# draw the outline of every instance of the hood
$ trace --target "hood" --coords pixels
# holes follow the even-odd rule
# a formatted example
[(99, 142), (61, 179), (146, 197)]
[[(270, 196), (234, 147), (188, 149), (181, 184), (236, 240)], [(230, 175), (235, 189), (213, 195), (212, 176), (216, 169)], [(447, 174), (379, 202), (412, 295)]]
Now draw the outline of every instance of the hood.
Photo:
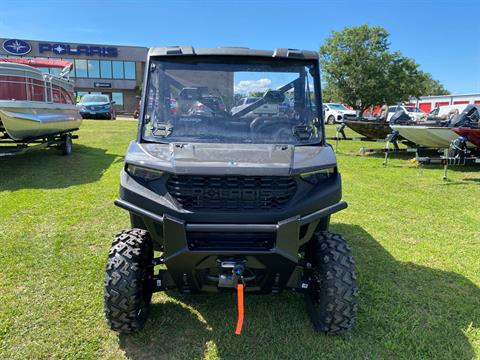
[(83, 103), (78, 103), (77, 106), (101, 106), (110, 105), (110, 102), (87, 102)]
[(180, 174), (225, 175), (261, 175), (284, 176), (327, 167), (336, 166), (336, 159), (333, 150), (330, 146), (303, 146), (264, 144), (195, 144), (176, 143), (168, 144), (157, 144), (132, 142), (129, 147), (125, 162), (160, 170)]

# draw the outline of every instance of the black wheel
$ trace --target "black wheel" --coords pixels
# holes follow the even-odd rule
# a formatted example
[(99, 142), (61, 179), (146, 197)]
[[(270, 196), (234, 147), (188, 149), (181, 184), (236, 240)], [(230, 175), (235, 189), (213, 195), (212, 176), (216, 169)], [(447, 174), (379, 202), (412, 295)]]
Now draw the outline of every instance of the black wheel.
[(148, 316), (152, 296), (153, 258), (153, 251), (152, 242), (149, 235), (145, 230), (137, 229), (123, 231), (116, 235), (111, 247), (108, 258), (104, 287), (104, 308), (108, 324), (112, 330), (122, 333), (131, 333), (142, 329)]
[(70, 155), (72, 152), (72, 138), (70, 134), (66, 134), (62, 136), (62, 142), (60, 146), (60, 149), (63, 155)]
[(331, 125), (335, 124), (335, 117), (332, 115), (330, 115), (327, 120), (327, 124), (331, 124)]
[(356, 276), (351, 249), (341, 235), (324, 231), (315, 234), (307, 247), (304, 258), (313, 265), (313, 269), (308, 273), (312, 284), (310, 292), (305, 295), (307, 310), (316, 331), (331, 335), (340, 335), (352, 328), (356, 318), (357, 308), (357, 293)]

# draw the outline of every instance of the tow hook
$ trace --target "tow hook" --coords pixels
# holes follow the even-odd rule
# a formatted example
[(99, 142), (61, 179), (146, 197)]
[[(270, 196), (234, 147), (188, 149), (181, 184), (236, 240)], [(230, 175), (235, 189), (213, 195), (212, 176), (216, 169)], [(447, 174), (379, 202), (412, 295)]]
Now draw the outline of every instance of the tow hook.
[(244, 289), (245, 285), (243, 275), (245, 268), (245, 261), (223, 261), (219, 260), (219, 264), (222, 269), (228, 270), (228, 272), (220, 274), (218, 278), (218, 287), (225, 287), (236, 288), (237, 292), (237, 306), (238, 312), (237, 323), (235, 329), (235, 335), (240, 335), (242, 330), (244, 318)]

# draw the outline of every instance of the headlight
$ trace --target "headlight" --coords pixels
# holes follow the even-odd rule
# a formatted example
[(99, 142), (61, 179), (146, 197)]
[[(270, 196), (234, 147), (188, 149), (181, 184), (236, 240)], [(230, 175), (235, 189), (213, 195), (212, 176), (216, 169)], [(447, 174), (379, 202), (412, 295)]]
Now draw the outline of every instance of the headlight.
[(149, 181), (160, 178), (164, 175), (164, 172), (157, 170), (152, 169), (138, 166), (137, 165), (127, 164), (125, 168), (125, 171), (133, 177), (145, 181)]
[(309, 172), (304, 173), (300, 174), (300, 176), (303, 180), (312, 184), (317, 184), (325, 180), (330, 178), (337, 172), (337, 168), (336, 167), (332, 167), (330, 168), (320, 169), (320, 170)]

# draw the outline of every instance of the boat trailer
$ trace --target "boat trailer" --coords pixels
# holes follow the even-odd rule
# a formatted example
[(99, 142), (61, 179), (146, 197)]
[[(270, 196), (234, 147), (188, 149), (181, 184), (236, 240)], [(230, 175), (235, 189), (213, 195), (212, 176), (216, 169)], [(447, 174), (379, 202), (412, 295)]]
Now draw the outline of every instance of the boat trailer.
[[(460, 136), (452, 141), (449, 147), (444, 149), (438, 149), (419, 147), (410, 147), (405, 150), (411, 152), (415, 152), (415, 159), (419, 166), (432, 165), (443, 165), (444, 169), (443, 179), (448, 180), (448, 170), (449, 166), (471, 166), (480, 165), (480, 150), (476, 149), (470, 149), (467, 147), (468, 137)], [(385, 156), (383, 164), (386, 168), (388, 159), (388, 153), (392, 151), (388, 148), (391, 141), (395, 141), (395, 134), (392, 132), (386, 140)], [(420, 156), (420, 152), (423, 152), (424, 156)]]
[(71, 132), (79, 129), (71, 129), (71, 130), (47, 136), (43, 136), (38, 138), (33, 138), (17, 141), (7, 137), (0, 138), (0, 157), (13, 156), (18, 155), (48, 147), (53, 147), (59, 149), (63, 155), (70, 155), (72, 152), (72, 139), (78, 139), (78, 135)]
[(416, 160), (420, 165), (441, 164), (444, 168), (443, 180), (448, 180), (448, 166), (472, 166), (480, 164), (480, 151), (471, 150), (467, 148), (467, 138), (463, 136), (459, 136), (457, 139), (453, 140), (448, 149), (439, 150), (439, 153), (444, 153), (438, 157), (431, 158), (429, 157), (421, 157), (417, 155)]

